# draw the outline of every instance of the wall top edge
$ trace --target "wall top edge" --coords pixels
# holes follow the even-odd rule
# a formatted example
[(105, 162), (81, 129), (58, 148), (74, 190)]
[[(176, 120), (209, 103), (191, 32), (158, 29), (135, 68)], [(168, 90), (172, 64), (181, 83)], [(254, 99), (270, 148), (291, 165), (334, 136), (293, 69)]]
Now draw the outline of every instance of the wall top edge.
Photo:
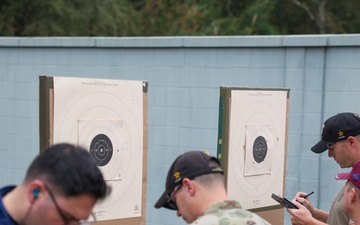
[(0, 46), (5, 47), (60, 47), (109, 48), (178, 48), (215, 47), (225, 48), (228, 47), (313, 47), (336, 46), (360, 46), (360, 34), (348, 34), (344, 35), (301, 35), (273, 36), (189, 36), (167, 37), (0, 37)]

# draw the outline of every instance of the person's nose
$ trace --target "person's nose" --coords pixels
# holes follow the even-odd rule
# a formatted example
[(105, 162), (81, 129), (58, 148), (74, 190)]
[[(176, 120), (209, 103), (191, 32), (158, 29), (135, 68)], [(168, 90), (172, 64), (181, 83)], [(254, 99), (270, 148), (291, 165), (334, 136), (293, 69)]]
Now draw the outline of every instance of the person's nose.
[(178, 217), (181, 217), (181, 214), (179, 210), (177, 210), (177, 213), (176, 213)]

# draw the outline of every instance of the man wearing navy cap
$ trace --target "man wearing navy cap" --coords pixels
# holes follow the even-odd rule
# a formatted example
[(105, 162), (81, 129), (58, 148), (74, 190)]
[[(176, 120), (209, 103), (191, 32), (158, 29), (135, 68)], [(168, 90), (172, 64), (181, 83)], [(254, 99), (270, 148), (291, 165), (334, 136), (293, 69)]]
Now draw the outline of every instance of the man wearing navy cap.
[(189, 151), (179, 156), (172, 164), (168, 172), (165, 186), (165, 190), (156, 203), (154, 208), (159, 208), (163, 207), (172, 210), (177, 210), (177, 215), (182, 217), (188, 224), (205, 225), (214, 224), (251, 225), (270, 225), (269, 223), (257, 215), (249, 211), (242, 209), (239, 203), (235, 201), (228, 200), (224, 180), (223, 170), (218, 160), (214, 157), (200, 151)]
[[(333, 158), (338, 163), (341, 168), (353, 167), (360, 159), (360, 118), (358, 114), (346, 112), (347, 113), (340, 113), (327, 119), (324, 124), (320, 141), (310, 149), (315, 153), (321, 153), (328, 150), (328, 156)], [(353, 223), (342, 207), (343, 196), (346, 186), (344, 185), (335, 196), (329, 212), (314, 208), (308, 198), (302, 198), (306, 193), (302, 192), (298, 192), (295, 197), (293, 202), (298, 206), (299, 210), (286, 209), (290, 214), (292, 224), (331, 224), (329, 225), (353, 224)], [(299, 201), (302, 205), (298, 203)]]

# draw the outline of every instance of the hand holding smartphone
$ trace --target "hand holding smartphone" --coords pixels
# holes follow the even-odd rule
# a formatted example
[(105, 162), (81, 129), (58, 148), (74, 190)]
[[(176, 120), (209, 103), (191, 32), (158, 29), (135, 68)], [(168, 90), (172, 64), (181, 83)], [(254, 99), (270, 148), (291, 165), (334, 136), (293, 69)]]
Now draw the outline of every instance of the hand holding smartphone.
[(287, 208), (296, 209), (298, 209), (298, 207), (292, 203), (292, 202), (285, 198), (283, 198), (273, 193), (271, 197), (278, 202), (283, 206)]

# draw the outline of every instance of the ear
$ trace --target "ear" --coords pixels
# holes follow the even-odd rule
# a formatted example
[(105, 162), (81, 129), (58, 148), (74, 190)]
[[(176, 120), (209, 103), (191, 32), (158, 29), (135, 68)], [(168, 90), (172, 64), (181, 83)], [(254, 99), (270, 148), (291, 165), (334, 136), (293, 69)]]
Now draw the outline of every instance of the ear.
[(43, 192), (44, 194), (44, 185), (42, 181), (36, 179), (30, 182), (27, 188), (27, 197), (30, 203), (34, 203), (41, 195)]
[(189, 196), (193, 196), (195, 194), (196, 190), (196, 186), (193, 181), (187, 178), (184, 178), (183, 181), (183, 185), (182, 189), (183, 188), (191, 195)]
[(352, 136), (348, 137), (347, 142), (348, 140), (348, 142), (352, 147), (357, 149), (357, 145), (360, 143), (358, 141), (355, 137)]
[(351, 203), (354, 203), (357, 199), (358, 197), (355, 189), (353, 188), (351, 188), (349, 192), (349, 199)]

